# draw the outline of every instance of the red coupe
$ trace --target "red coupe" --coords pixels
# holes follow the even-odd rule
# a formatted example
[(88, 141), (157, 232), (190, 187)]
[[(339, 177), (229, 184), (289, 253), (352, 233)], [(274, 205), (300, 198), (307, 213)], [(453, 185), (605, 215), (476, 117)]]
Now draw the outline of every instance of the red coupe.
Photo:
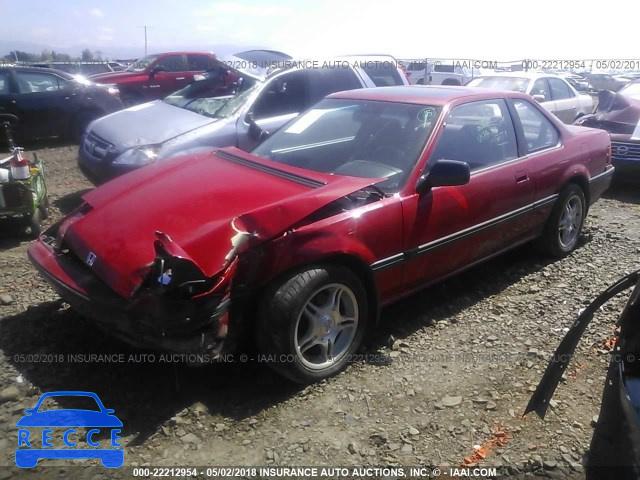
[(29, 257), (40, 272), (71, 306), (132, 344), (176, 352), (215, 356), (231, 350), (240, 338), (253, 335), (262, 355), (276, 370), (298, 382), (314, 382), (345, 368), (369, 328), (375, 325), (381, 307), (515, 246), (534, 240), (551, 255), (562, 256), (576, 249), (587, 210), (609, 186), (613, 172), (609, 136), (605, 131), (564, 125), (525, 94), (458, 87), (426, 87), (414, 86), (356, 90), (331, 95), (269, 137), (250, 154), (232, 147), (183, 157), (137, 170), (85, 194), (84, 204), (46, 232), (29, 248)]

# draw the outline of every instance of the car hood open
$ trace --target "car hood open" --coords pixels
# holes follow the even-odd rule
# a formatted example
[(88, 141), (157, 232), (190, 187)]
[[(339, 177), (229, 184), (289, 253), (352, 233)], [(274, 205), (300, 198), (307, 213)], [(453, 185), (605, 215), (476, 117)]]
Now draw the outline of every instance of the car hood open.
[(91, 132), (117, 146), (121, 151), (138, 146), (153, 145), (161, 144), (170, 139), (195, 129), (218, 121), (218, 119), (213, 119), (185, 109), (170, 105), (160, 100), (157, 100), (121, 110), (101, 119), (91, 127)]
[(81, 214), (71, 215), (61, 225), (66, 245), (117, 293), (125, 297), (133, 295), (146, 276), (148, 267), (155, 259), (154, 244), (159, 232), (169, 237), (182, 253), (182, 257), (192, 261), (208, 278), (216, 275), (228, 264), (230, 252), (234, 251), (233, 237), (239, 233), (238, 226), (250, 235), (250, 247), (263, 242), (278, 235), (312, 213), (331, 202), (381, 180), (330, 175), (305, 170), (276, 163), (231, 147), (205, 154), (186, 156), (146, 167), (112, 181), (82, 196), (87, 203)]

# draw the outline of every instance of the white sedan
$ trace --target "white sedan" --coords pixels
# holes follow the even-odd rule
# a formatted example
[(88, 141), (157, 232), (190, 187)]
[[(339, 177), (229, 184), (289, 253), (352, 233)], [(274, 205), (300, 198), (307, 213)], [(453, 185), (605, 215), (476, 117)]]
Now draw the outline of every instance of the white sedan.
[(550, 74), (526, 72), (507, 72), (503, 73), (495, 73), (490, 75), (477, 77), (470, 81), (466, 86), (515, 91), (529, 94), (546, 109), (557, 116), (564, 123), (571, 124), (578, 118), (584, 115), (593, 113), (594, 107), (593, 99), (589, 95), (581, 94), (574, 89), (566, 80), (556, 75)]

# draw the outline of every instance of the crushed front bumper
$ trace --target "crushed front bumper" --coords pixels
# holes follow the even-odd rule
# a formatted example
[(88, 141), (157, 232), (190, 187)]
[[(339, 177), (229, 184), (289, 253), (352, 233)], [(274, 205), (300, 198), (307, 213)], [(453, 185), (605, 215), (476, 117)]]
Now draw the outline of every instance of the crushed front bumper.
[(221, 352), (226, 335), (231, 305), (230, 297), (223, 294), (213, 294), (197, 300), (191, 299), (182, 300), (167, 298), (143, 292), (136, 294), (134, 299), (127, 299), (118, 295), (96, 276), (71, 252), (59, 252), (50, 243), (52, 238), (48, 230), (28, 249), (28, 257), (43, 277), (72, 308), (92, 320), (109, 334), (117, 337), (132, 345), (144, 348), (157, 349), (174, 353), (216, 354)]

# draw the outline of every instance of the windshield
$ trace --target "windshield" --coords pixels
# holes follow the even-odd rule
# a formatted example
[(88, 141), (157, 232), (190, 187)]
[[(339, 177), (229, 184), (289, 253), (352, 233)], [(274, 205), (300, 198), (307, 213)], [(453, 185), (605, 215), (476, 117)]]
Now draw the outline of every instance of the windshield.
[(618, 93), (624, 96), (632, 98), (640, 101), (640, 82), (634, 83), (629, 84), (621, 89)]
[(247, 77), (242, 78), (234, 85), (224, 85), (224, 77), (219, 71), (212, 71), (196, 77), (195, 81), (184, 88), (166, 97), (163, 101), (168, 104), (204, 115), (213, 118), (225, 118), (231, 116), (244, 105), (253, 92), (258, 89), (259, 83)]
[(386, 193), (393, 193), (400, 190), (416, 163), (440, 113), (440, 107), (388, 102), (336, 99), (325, 99), (278, 131), (255, 149), (252, 153), (277, 162), (323, 173), (368, 178), (387, 178), (376, 185)]
[(148, 55), (137, 60), (127, 67), (125, 71), (137, 72), (141, 72), (145, 70), (151, 63), (155, 61), (158, 55)]
[(474, 87), (489, 88), (499, 90), (506, 90), (526, 93), (530, 79), (526, 78), (518, 77), (494, 76), (489, 76), (485, 77), (479, 77), (472, 80), (466, 86)]

